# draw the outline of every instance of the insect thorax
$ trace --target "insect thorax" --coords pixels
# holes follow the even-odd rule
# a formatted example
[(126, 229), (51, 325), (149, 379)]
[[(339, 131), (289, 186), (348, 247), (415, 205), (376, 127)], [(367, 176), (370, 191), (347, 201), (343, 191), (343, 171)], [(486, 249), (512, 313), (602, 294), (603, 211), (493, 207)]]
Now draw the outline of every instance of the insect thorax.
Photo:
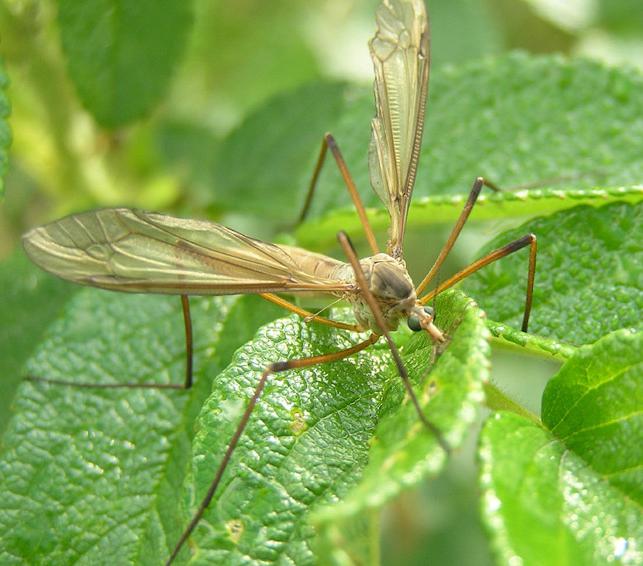
[[(387, 254), (381, 253), (359, 261), (364, 272), (369, 288), (379, 305), (387, 325), (387, 330), (394, 330), (398, 327), (400, 320), (407, 317), (411, 308), (416, 304), (416, 295), (413, 283), (402, 260), (397, 260)], [(378, 333), (381, 332), (362, 292), (347, 296), (353, 308), (355, 317), (360, 326)], [(346, 265), (344, 269), (346, 279), (355, 280), (350, 265)]]

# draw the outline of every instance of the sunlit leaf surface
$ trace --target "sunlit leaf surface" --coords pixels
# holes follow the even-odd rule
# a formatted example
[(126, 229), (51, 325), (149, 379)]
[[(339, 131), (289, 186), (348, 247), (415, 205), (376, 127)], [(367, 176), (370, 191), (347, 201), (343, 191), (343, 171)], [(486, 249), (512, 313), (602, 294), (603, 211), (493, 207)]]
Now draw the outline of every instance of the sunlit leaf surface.
[(643, 425), (640, 390), (641, 362), (641, 335), (626, 330), (607, 335), (593, 345), (580, 348), (548, 385), (543, 398), (543, 427), (513, 414), (498, 413), (488, 421), (483, 431), (480, 450), (482, 461), (483, 514), (500, 562), (520, 561), (526, 565), (542, 564), (543, 555), (549, 563), (582, 564), (637, 564), (641, 562), (640, 542), (643, 538), (641, 498), (643, 452), (640, 441)]
[[(369, 507), (378, 507), (405, 488), (439, 472), (446, 459), (434, 436), (424, 429), (406, 398), (386, 348), (379, 346), (344, 361), (276, 375), (270, 381), (219, 489), (193, 539), (195, 563), (238, 562), (245, 558), (275, 562), (314, 563), (313, 545), (321, 522), (350, 517)], [(453, 340), (443, 352), (435, 351), (424, 336), (416, 336), (404, 349), (404, 359), (415, 382), (422, 405), (451, 446), (457, 447), (482, 398), (482, 381), (487, 378), (488, 358), (487, 333), (479, 312), (469, 300), (457, 293), (438, 303), (441, 323)], [(191, 508), (205, 492), (241, 412), (262, 371), (269, 362), (324, 353), (346, 347), (356, 340), (324, 327), (308, 326), (290, 317), (264, 327), (254, 339), (237, 352), (230, 367), (213, 382), (213, 390), (197, 422), (193, 468), (196, 479), (196, 495), (191, 487)], [(321, 516), (314, 516), (321, 507), (345, 498), (344, 504), (324, 509)], [(431, 370), (431, 359), (438, 358)]]
[[(0, 561), (5, 564), (30, 563), (131, 563), (157, 564), (166, 557), (166, 546), (176, 539), (181, 525), (177, 507), (193, 430), (191, 423), (216, 374), (226, 365), (233, 351), (254, 333), (257, 325), (276, 316), (277, 308), (256, 298), (240, 300), (194, 300), (193, 317), (195, 328), (195, 385), (190, 392), (142, 389), (96, 390), (23, 382), (14, 398), (12, 418), (4, 435), (0, 471), (0, 528), (3, 534), (0, 544)], [(181, 382), (184, 377), (184, 343), (180, 303), (177, 297), (132, 296), (89, 290), (78, 293), (46, 335), (25, 369), (36, 376), (80, 382), (118, 383), (129, 382)]]
[[(643, 206), (615, 203), (601, 208), (580, 207), (528, 222), (522, 226), (507, 232), (485, 245), (479, 256), (527, 233), (532, 232), (537, 235), (539, 248), (533, 310), (530, 325), (531, 332), (577, 345), (593, 342), (601, 336), (619, 328), (640, 327), (643, 304), (643, 283), (641, 279), (641, 266), (643, 262), (643, 247), (640, 236)], [(522, 315), (528, 263), (526, 251), (520, 251), (489, 266), (464, 282), (463, 288), (482, 304), (491, 319), (519, 328)]]

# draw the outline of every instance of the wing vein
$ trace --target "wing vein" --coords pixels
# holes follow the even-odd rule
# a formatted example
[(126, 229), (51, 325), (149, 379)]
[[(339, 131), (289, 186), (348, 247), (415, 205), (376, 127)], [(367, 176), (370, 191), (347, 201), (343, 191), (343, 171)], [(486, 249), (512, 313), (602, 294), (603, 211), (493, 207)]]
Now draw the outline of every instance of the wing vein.
[(372, 188), (388, 208), (391, 221), (388, 251), (393, 257), (401, 257), (407, 214), (416, 176), (421, 144), (427, 95), (430, 58), (428, 22), (423, 0), (384, 0), (377, 13), (377, 32), (369, 44), (375, 72), (374, 88), (376, 105), (376, 114), (372, 122), (371, 145), (369, 149), (369, 168)]
[(189, 220), (129, 209), (104, 209), (71, 216), (33, 230), (25, 235), (23, 242), (27, 252), (33, 260), (47, 271), (77, 283), (130, 292), (152, 292), (172, 294), (222, 294), (280, 292), (312, 292), (336, 294), (350, 291), (351, 283), (336, 275), (342, 262), (295, 247), (282, 247), (251, 238), (215, 223), (195, 220)]

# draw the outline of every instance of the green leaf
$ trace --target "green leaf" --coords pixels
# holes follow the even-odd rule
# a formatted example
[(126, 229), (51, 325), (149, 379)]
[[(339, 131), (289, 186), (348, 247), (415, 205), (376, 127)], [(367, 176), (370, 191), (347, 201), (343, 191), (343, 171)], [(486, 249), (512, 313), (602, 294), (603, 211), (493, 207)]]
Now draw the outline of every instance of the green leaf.
[(285, 223), (296, 221), (305, 197), (306, 190), (310, 181), (324, 133), (331, 128), (344, 106), (347, 90), (346, 85), (337, 83), (315, 83), (288, 93), (276, 96), (245, 120), (240, 127), (227, 137), (221, 148), (215, 169), (215, 176), (218, 189), (216, 197), (218, 203), (228, 210), (259, 214), (264, 218), (268, 216)]
[(211, 205), (216, 199), (213, 190), (215, 183), (213, 171), (216, 155), (219, 148), (220, 141), (206, 126), (180, 121), (167, 121), (160, 124), (153, 132), (153, 141), (159, 161), (157, 165), (170, 168), (181, 178), (188, 202), (201, 208)]
[(9, 99), (6, 91), (9, 84), (9, 79), (5, 72), (3, 60), (0, 57), (0, 196), (4, 195), (4, 178), (7, 171), (8, 163), (8, 151), (11, 144), (11, 133), (8, 121), (11, 109)]
[[(643, 247), (640, 236), (643, 205), (615, 203), (597, 209), (584, 206), (530, 221), (520, 227), (505, 233), (485, 245), (479, 256), (531, 232), (537, 235), (539, 248), (533, 308), (529, 327), (531, 332), (577, 345), (593, 342), (601, 336), (619, 328), (639, 327), (643, 308), (643, 284), (640, 267), (643, 260)], [(463, 288), (482, 304), (491, 319), (519, 328), (523, 310), (528, 260), (528, 252), (524, 250), (496, 262), (464, 281)]]
[[(547, 214), (575, 207), (584, 204), (599, 207), (611, 202), (627, 202), (633, 204), (640, 202), (643, 197), (643, 185), (628, 185), (627, 186), (580, 188), (548, 188), (498, 192), (490, 194), (481, 194), (469, 221), (470, 225), (475, 222), (514, 218), (522, 218), (539, 214)], [(343, 206), (320, 217), (306, 222), (296, 230), (297, 241), (300, 246), (310, 249), (323, 251), (335, 243), (337, 231), (344, 230), (360, 238), (363, 229), (353, 206), (347, 207)], [(416, 195), (408, 214), (407, 231), (434, 225), (452, 226), (459, 217), (468, 197), (468, 191), (463, 189), (460, 194), (431, 196), (422, 198)], [(368, 208), (366, 212), (373, 230), (385, 233), (391, 223), (386, 209), (380, 208)]]
[(62, 43), (68, 62), (70, 74), (80, 98), (85, 106), (102, 126), (113, 128), (125, 125), (148, 114), (164, 95), (173, 71), (182, 53), (192, 19), (192, 3), (179, 0), (166, 0), (161, 6), (153, 0), (130, 2), (119, 0), (89, 0), (79, 3), (72, 0), (58, 0), (58, 22)]
[[(623, 190), (640, 194), (641, 189), (627, 188), (641, 183), (643, 171), (636, 141), (643, 136), (643, 126), (638, 118), (643, 112), (643, 100), (637, 94), (643, 87), (641, 74), (581, 60), (568, 61), (558, 57), (535, 57), (521, 54), (512, 55), (459, 66), (434, 69), (432, 74), (425, 130), (409, 227), (451, 221), (457, 214), (476, 176), (483, 175), (509, 191), (510, 195), (486, 196), (487, 202), (474, 213), (474, 218), (499, 218), (530, 215), (588, 202), (607, 202), (621, 198)], [(377, 207), (371, 217), (376, 227), (383, 230), (388, 226), (387, 214), (369, 186), (367, 152), (374, 106), (370, 90), (365, 89), (360, 96), (354, 96), (347, 102), (339, 122), (333, 131), (366, 206)], [(302, 226), (296, 235), (303, 246), (324, 247), (339, 228), (361, 235), (357, 215), (340, 211), (334, 219), (338, 207), (350, 208), (350, 199), (330, 160), (322, 175), (310, 216), (319, 219)], [(422, 198), (439, 196), (436, 209)], [(536, 186), (513, 195), (514, 187)], [(313, 143), (309, 149), (311, 156), (317, 151)]]
[(501, 31), (497, 22), (486, 5), (482, 3), (473, 3), (467, 0), (451, 0), (447, 2), (433, 2), (430, 7), (431, 33), (431, 47), (432, 65), (437, 68), (447, 63), (462, 63), (468, 60), (476, 59), (500, 52), (502, 46)]
[(490, 320), (488, 320), (487, 325), (494, 339), (494, 343), (501, 345), (506, 348), (516, 350), (522, 348), (526, 348), (532, 353), (560, 359), (564, 361), (572, 355), (576, 349), (573, 345), (567, 343), (562, 341), (524, 332), (505, 324)]
[(643, 538), (641, 496), (643, 454), (640, 441), (643, 425), (640, 389), (641, 363), (641, 335), (624, 330), (609, 335), (593, 345), (580, 348), (548, 385), (543, 398), (543, 427), (511, 413), (497, 413), (486, 423), (482, 434), (480, 452), (482, 462), (481, 481), (484, 492), (483, 514), (499, 559), (503, 563), (518, 561), (527, 566), (541, 564), (545, 555), (549, 564), (638, 564), (641, 560), (640, 542)]
[[(157, 564), (166, 557), (166, 547), (177, 539), (182, 526), (177, 515), (179, 489), (184, 478), (192, 433), (191, 423), (210, 387), (210, 381), (228, 363), (233, 351), (253, 334), (257, 325), (273, 318), (279, 309), (254, 297), (235, 301), (227, 299), (193, 299), (192, 315), (195, 334), (195, 385), (189, 392), (146, 389), (84, 389), (24, 381), (14, 401), (14, 413), (5, 434), (0, 462), (0, 529), (3, 534), (0, 544), (0, 561), (4, 564), (32, 563)], [(47, 378), (102, 383), (146, 382), (179, 383), (184, 379), (184, 339), (180, 303), (176, 297), (126, 295), (90, 290), (78, 293), (65, 310), (65, 316), (56, 321), (26, 368), (27, 373)]]
[(0, 382), (0, 434), (3, 431), (10, 417), (10, 405), (21, 379), (20, 371), (25, 362), (34, 351), (50, 323), (59, 316), (64, 306), (76, 289), (71, 285), (49, 275), (34, 266), (26, 257), (22, 251), (18, 250), (8, 259), (0, 264), (0, 302), (3, 306), (3, 323), (0, 327), (0, 374), (3, 378)]
[(643, 334), (624, 330), (609, 335), (589, 347), (581, 348), (549, 383), (543, 395), (542, 421), (545, 426), (573, 452), (579, 456), (605, 480), (639, 505), (643, 505), (643, 448), (640, 441), (643, 430), (643, 399), (640, 379), (643, 374), (643, 362), (641, 355), (643, 344)]
[[(198, 2), (195, 6), (195, 24), (177, 86), (173, 93), (172, 100), (183, 112), (193, 116), (200, 124), (203, 119), (203, 108), (207, 109), (207, 123), (225, 131), (238, 124), (241, 119), (271, 96), (299, 86), (320, 76), (323, 59), (316, 48), (319, 38), (311, 39), (310, 30), (323, 26), (326, 19), (317, 20), (323, 3), (318, 0), (304, 3), (287, 0), (246, 0), (242, 3), (225, 0), (213, 0), (208, 2)], [(280, 120), (288, 116), (276, 116), (272, 126), (278, 130)]]
[[(438, 322), (453, 339), (447, 349), (439, 355), (438, 362), (429, 375), (424, 374), (424, 402), (430, 401), (430, 418), (444, 433), (446, 442), (452, 447), (458, 447), (476, 416), (477, 409), (483, 399), (482, 385), (489, 377), (489, 359), (488, 334), (476, 304), (460, 295), (450, 298), (451, 304), (442, 302), (435, 308), (439, 314)], [(433, 437), (427, 435), (419, 424), (412, 406), (408, 403), (400, 410), (404, 392), (398, 380), (393, 380), (392, 387), (385, 392), (380, 411), (380, 418), (369, 453), (369, 462), (359, 484), (342, 503), (325, 511), (322, 517), (326, 520), (350, 516), (368, 508), (378, 507), (395, 496), (403, 489), (419, 483), (429, 473), (433, 476), (442, 467), (445, 454)], [(416, 375), (423, 375), (427, 348), (423, 335), (407, 349), (405, 361), (410, 371)]]
[[(356, 516), (369, 507), (378, 507), (404, 489), (441, 470), (446, 457), (433, 435), (424, 428), (406, 397), (398, 375), (391, 365), (386, 347), (379, 345), (347, 360), (272, 376), (217, 492), (192, 538), (195, 563), (235, 563), (242, 560), (287, 561), (298, 564), (314, 563), (315, 522)], [(190, 483), (190, 507), (193, 511), (208, 487), (248, 399), (256, 385), (262, 370), (271, 362), (318, 355), (346, 348), (358, 339), (327, 328), (306, 325), (300, 319), (288, 318), (263, 327), (255, 339), (237, 352), (230, 367), (214, 381), (212, 395), (205, 403), (197, 424), (199, 431), (195, 437), (193, 466), (196, 488)], [(472, 302), (459, 294), (450, 294), (439, 301), (440, 323), (453, 339), (443, 352), (435, 352), (425, 336), (417, 335), (403, 350), (404, 359), (414, 382), (419, 383), (416, 391), (432, 422), (440, 429), (451, 446), (458, 447), (482, 397), (482, 383), (488, 372), (486, 329)], [(346, 498), (340, 505), (320, 511), (320, 507)], [(429, 375), (433, 355), (439, 356)]]
[(352, 517), (352, 521), (340, 521), (324, 523), (323, 527), (313, 543), (313, 551), (320, 564), (353, 566), (359, 564), (381, 564), (380, 547), (381, 525), (380, 514), (377, 509), (371, 512)]

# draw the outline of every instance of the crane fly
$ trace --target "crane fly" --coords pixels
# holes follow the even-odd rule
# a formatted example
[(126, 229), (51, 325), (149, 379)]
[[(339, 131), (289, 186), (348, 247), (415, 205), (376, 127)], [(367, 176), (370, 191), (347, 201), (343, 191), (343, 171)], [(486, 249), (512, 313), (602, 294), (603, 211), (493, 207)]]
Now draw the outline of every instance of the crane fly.
[[(396, 367), (420, 420), (446, 451), (448, 447), (438, 430), (422, 412), (399, 353), (390, 335), (404, 319), (412, 330), (427, 333), (435, 344), (445, 342), (445, 335), (434, 322), (435, 313), (428, 304), (432, 298), (479, 269), (522, 248), (530, 246), (527, 292), (522, 328), (526, 331), (531, 308), (536, 260), (536, 238), (531, 233), (496, 250), (425, 293), (455, 243), (484, 185), (496, 191), (496, 186), (478, 176), (451, 234), (425, 278), (415, 287), (407, 271), (404, 259), (404, 235), (421, 145), (430, 66), (428, 17), (422, 0), (383, 0), (377, 11), (377, 30), (369, 45), (374, 66), (376, 114), (372, 121), (369, 165), (371, 186), (387, 208), (391, 220), (386, 252), (380, 250), (360, 198), (338, 146), (331, 134), (325, 134), (301, 218), (306, 216), (328, 149), (336, 162), (360, 218), (372, 256), (359, 260), (347, 234), (340, 232), (337, 237), (347, 260), (342, 261), (297, 247), (267, 243), (212, 222), (184, 219), (126, 208), (103, 209), (70, 216), (27, 232), (23, 240), (27, 255), (44, 270), (75, 283), (123, 292), (175, 294), (181, 296), (186, 336), (186, 376), (183, 384), (117, 384), (123, 387), (168, 387), (187, 390), (192, 384), (192, 332), (189, 295), (257, 294), (313, 322), (351, 331), (368, 332), (368, 337), (346, 349), (309, 358), (285, 360), (270, 364), (264, 370), (227, 447), (208, 490), (167, 561), (171, 563), (193, 531), (210, 502), (271, 374), (340, 360), (360, 352), (383, 337), (389, 345)], [(319, 294), (349, 301), (356, 321), (353, 325), (308, 312), (278, 294), (298, 295)], [(32, 376), (32, 380), (56, 382)], [(81, 386), (104, 387), (95, 383)]]

